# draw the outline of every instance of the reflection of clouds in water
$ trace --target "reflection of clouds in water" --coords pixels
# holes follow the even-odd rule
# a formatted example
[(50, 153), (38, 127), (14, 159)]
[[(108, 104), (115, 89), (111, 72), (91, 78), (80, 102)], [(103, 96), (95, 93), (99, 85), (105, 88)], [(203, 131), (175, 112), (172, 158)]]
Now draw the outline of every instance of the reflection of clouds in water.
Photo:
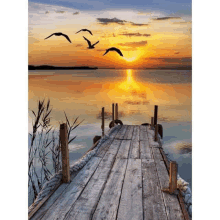
[(69, 144), (68, 147), (70, 152), (77, 151), (75, 150), (81, 149), (86, 147), (80, 144)]
[[(108, 119), (111, 120), (112, 118), (112, 112), (105, 111), (104, 114), (104, 119)], [(126, 116), (125, 112), (123, 111), (119, 111), (118, 113), (118, 117), (121, 118)], [(96, 115), (97, 120), (98, 119), (101, 119), (102, 118), (101, 111)]]
[(133, 105), (145, 105), (150, 104), (150, 102), (146, 100), (147, 101), (134, 101), (128, 100), (123, 102), (124, 104)]
[(170, 148), (176, 152), (176, 153), (181, 154), (191, 154), (192, 152), (192, 143), (187, 142), (183, 141), (174, 141), (176, 142), (172, 142), (168, 144), (165, 144), (164, 147), (169, 148)]

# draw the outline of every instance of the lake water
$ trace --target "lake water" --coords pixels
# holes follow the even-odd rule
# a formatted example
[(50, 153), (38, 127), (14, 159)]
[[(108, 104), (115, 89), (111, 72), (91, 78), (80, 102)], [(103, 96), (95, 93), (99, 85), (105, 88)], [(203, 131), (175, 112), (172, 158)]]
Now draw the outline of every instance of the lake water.
[[(164, 134), (163, 143), (163, 147), (166, 153), (169, 153), (171, 159), (177, 161), (179, 169), (178, 171), (181, 177), (191, 184), (192, 174), (192, 137), (191, 104), (192, 98), (191, 89), (192, 71), (182, 70), (131, 70), (100, 69), (96, 70), (77, 70), (29, 71), (29, 109), (37, 111), (37, 100), (45, 98), (50, 98), (53, 109), (51, 114), (52, 118), (51, 122), (57, 129), (59, 126), (59, 122), (65, 122), (64, 110), (70, 120), (79, 116), (79, 120), (84, 120), (82, 124), (76, 129), (74, 133), (77, 137), (70, 145), (70, 163), (80, 158), (93, 144), (93, 137), (96, 135), (101, 135), (101, 121), (100, 116), (101, 108), (105, 106), (105, 111), (111, 114), (112, 103), (118, 103), (119, 107), (119, 118), (124, 124), (139, 125), (150, 121), (154, 111), (154, 105), (158, 105), (158, 123), (162, 124)], [(33, 114), (29, 110), (29, 131), (31, 132), (32, 120)], [(109, 130), (108, 126), (111, 120), (111, 116), (105, 120), (105, 130)]]

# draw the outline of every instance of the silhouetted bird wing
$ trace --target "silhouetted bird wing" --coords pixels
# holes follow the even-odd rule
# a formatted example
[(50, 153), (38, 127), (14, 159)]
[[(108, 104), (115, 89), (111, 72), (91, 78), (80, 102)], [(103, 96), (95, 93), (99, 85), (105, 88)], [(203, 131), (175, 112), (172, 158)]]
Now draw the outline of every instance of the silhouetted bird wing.
[(79, 31), (74, 34), (76, 34), (82, 31), (83, 30), (79, 30)]
[(94, 46), (100, 42), (98, 41), (91, 46)]
[(93, 35), (91, 31), (87, 29), (83, 29), (86, 31), (87, 31), (92, 35)]
[(63, 36), (71, 43), (72, 43), (69, 37), (67, 36), (69, 35), (63, 34), (61, 35)]
[(122, 52), (117, 48), (113, 47), (108, 49), (107, 49), (105, 54), (103, 56), (109, 52), (110, 51), (115, 51), (121, 56), (123, 56)]
[(44, 39), (47, 39), (54, 35), (56, 33), (54, 33), (52, 34), (46, 38)]
[(90, 48), (92, 46), (90, 41), (86, 38), (83, 36), (83, 37), (87, 42)]

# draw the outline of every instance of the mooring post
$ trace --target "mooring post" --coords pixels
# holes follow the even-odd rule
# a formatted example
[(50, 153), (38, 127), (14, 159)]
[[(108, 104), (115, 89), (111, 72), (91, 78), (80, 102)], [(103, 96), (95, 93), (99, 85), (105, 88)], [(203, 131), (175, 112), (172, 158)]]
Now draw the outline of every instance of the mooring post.
[(177, 191), (177, 180), (178, 164), (177, 165), (176, 161), (171, 161), (170, 164), (169, 179), (169, 191), (171, 194), (175, 192), (176, 189)]
[(154, 110), (154, 126), (157, 125), (157, 121), (158, 111), (158, 107), (159, 106), (155, 105)]
[(155, 128), (155, 136), (154, 141), (158, 141), (158, 125), (156, 123)]
[(151, 117), (151, 131), (153, 129), (154, 123), (154, 119), (155, 118)]
[(104, 136), (104, 106), (102, 109), (102, 127), (101, 125), (102, 131), (102, 136)]
[(66, 123), (64, 123), (60, 125), (60, 137), (61, 145), (62, 163), (62, 182), (66, 183), (70, 181), (70, 175), (69, 158), (68, 141), (67, 127)]
[(115, 118), (117, 121), (118, 117), (118, 103), (116, 103), (115, 110)]
[(114, 128), (114, 102), (112, 105), (112, 116), (113, 126)]

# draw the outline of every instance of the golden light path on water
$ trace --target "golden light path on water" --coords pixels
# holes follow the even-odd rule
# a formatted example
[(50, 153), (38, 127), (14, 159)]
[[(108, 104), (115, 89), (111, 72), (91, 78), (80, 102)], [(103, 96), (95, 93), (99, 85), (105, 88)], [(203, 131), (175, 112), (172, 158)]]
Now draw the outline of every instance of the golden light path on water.
[(124, 82), (119, 85), (119, 88), (124, 89), (122, 90), (128, 91), (134, 89), (140, 91), (141, 89), (139, 85), (134, 81), (132, 74), (132, 70), (131, 69), (127, 69), (129, 70), (126, 70), (127, 77), (127, 81)]
[[(63, 110), (71, 117), (75, 115), (86, 120), (85, 122), (90, 123), (99, 122), (99, 118), (95, 118), (103, 106), (107, 112), (111, 112), (111, 103), (118, 103), (120, 111), (123, 115), (123, 120), (127, 120), (130, 124), (135, 123), (140, 124), (140, 121), (145, 121), (149, 120), (153, 113), (154, 105), (160, 105), (160, 117), (176, 121), (181, 120), (185, 121), (191, 120), (191, 84), (184, 84), (180, 83), (176, 84), (151, 82), (146, 76), (150, 77), (147, 71), (144, 73), (145, 78), (141, 77), (139, 70), (128, 69), (126, 70), (108, 70), (104, 72), (100, 70), (94, 72), (82, 71), (47, 71), (31, 72), (29, 76), (29, 109), (33, 109), (37, 112), (37, 100), (50, 98), (53, 107), (52, 116), (54, 122), (65, 120)], [(99, 74), (103, 74), (100, 79)], [(32, 116), (30, 110), (29, 114)]]

